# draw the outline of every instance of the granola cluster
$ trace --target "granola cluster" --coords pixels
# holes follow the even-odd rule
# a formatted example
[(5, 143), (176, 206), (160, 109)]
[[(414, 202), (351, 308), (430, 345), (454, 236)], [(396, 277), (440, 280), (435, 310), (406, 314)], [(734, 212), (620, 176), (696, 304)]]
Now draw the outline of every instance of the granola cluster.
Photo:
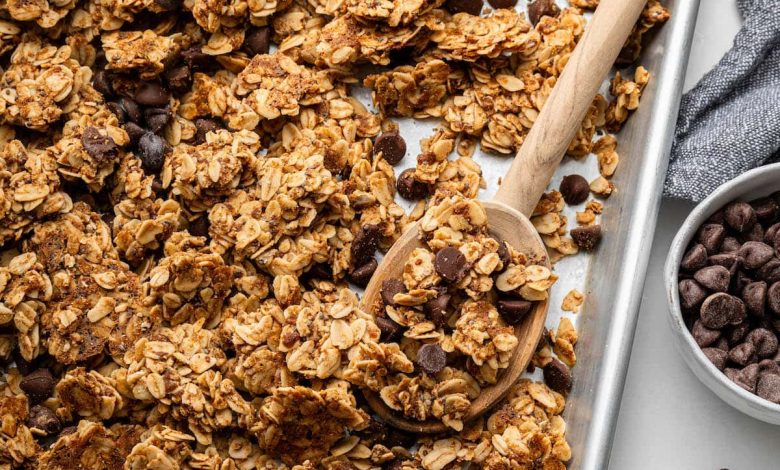
[[(545, 259), (533, 259), (488, 234), (486, 214), (477, 199), (488, 184), (480, 166), (486, 153), (509, 156), (521, 146), (586, 26), (584, 9), (594, 8), (596, 0), (572, 0), (565, 9), (482, 8), (467, 13), (455, 0), (30, 0), (0, 1), (0, 469), (221, 469), (362, 470), (375, 468), (444, 470), (470, 463), (480, 468), (564, 468), (571, 456), (562, 415), (576, 357), (577, 330), (566, 315), (542, 340), (531, 364), (543, 369), (544, 381), (523, 379), (491, 416), (465, 422), (470, 404), (506, 370), (518, 343), (514, 325), (547, 294), (556, 279)], [(604, 199), (617, 189), (609, 179), (620, 169), (617, 133), (638, 105), (651, 75), (641, 66), (613, 77), (608, 96), (597, 96), (569, 149), (570, 157), (597, 161), (600, 177), (546, 193), (530, 219), (549, 249), (549, 261), (596, 247)], [(365, 287), (378, 266), (377, 253), (387, 251), (414, 220), (420, 222), (420, 246), (405, 262), (401, 278), (388, 280), (379, 305), (361, 307), (358, 287)], [(422, 421), (440, 420), (452, 429), (438, 436), (416, 436), (396, 431), (373, 414), (361, 394), (372, 392), (400, 414)], [(659, 1), (650, 0), (620, 60), (636, 60), (646, 31), (669, 18)], [(435, 118), (438, 126), (422, 139), (413, 166), (398, 172), (406, 152), (405, 118)], [(572, 290), (562, 310), (576, 312), (585, 296)], [(564, 205), (577, 206), (577, 228), (569, 230)]]

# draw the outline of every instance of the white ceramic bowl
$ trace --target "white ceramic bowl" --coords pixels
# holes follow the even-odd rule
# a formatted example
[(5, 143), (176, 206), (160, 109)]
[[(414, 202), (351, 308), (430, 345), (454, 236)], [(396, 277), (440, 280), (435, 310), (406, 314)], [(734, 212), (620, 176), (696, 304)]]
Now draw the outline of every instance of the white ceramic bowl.
[(758, 168), (745, 173), (719, 187), (693, 210), (680, 228), (671, 245), (665, 265), (665, 282), (669, 306), (669, 321), (674, 334), (676, 347), (689, 367), (699, 379), (703, 383), (723, 400), (733, 407), (750, 416), (769, 423), (780, 425), (780, 406), (748, 392), (732, 382), (707, 359), (688, 330), (683, 319), (678, 294), (678, 274), (680, 261), (697, 230), (712, 214), (733, 200), (741, 200), (748, 201), (768, 195), (780, 189), (780, 163)]

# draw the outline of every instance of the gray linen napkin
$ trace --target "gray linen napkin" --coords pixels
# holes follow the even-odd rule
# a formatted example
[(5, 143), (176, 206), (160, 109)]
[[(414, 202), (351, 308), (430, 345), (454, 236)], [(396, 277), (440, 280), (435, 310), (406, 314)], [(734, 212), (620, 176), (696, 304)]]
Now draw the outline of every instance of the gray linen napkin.
[[(663, 195), (694, 201), (702, 200), (721, 184), (748, 170), (780, 158), (780, 0), (737, 0), (737, 5), (744, 18), (744, 25), (735, 38), (733, 47), (709, 73), (691, 90), (683, 96)], [(701, 7), (708, 8), (707, 0), (703, 0)]]

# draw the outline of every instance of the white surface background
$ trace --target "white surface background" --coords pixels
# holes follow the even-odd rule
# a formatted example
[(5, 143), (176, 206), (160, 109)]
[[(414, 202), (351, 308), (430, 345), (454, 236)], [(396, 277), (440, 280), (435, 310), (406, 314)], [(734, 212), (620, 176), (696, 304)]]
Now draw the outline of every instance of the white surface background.
[[(663, 265), (671, 242), (679, 226), (693, 207), (689, 204), (665, 199), (662, 206), (655, 235), (631, 360), (612, 452), (610, 470), (718, 470), (724, 468), (732, 470), (767, 470), (780, 469), (780, 428), (753, 419), (731, 408), (701, 384), (683, 362), (674, 348), (670, 329), (667, 323), (667, 307), (663, 286)], [(714, 65), (731, 46), (733, 38), (741, 23), (734, 0), (702, 0), (685, 85), (687, 91)]]

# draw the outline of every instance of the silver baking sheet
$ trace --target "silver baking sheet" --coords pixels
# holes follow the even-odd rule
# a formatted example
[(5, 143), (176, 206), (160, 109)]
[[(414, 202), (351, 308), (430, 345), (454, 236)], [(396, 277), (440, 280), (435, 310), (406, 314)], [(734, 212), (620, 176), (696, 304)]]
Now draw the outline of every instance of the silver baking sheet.
[[(621, 399), (661, 195), (673, 127), (675, 122), (699, 0), (670, 0), (663, 2), (671, 9), (671, 19), (652, 35), (639, 62), (653, 74), (643, 96), (640, 107), (618, 136), (620, 161), (614, 180), (618, 190), (607, 200), (601, 222), (605, 235), (597, 252), (565, 258), (556, 264), (555, 271), (561, 277), (554, 287), (547, 324), (547, 328), (556, 329), (560, 317), (565, 314), (575, 323), (580, 335), (576, 350), (578, 361), (573, 370), (574, 384), (564, 416), (568, 425), (567, 432), (573, 453), (570, 469), (598, 470), (607, 468), (614, 429)], [(414, 165), (421, 138), (430, 136), (438, 121), (402, 119), (398, 123), (408, 146), (407, 156), (396, 172)], [(491, 199), (511, 162), (511, 157), (491, 155), (478, 150), (474, 158), (481, 166), (488, 187), (480, 192), (480, 199)], [(579, 162), (566, 157), (550, 185), (556, 188), (564, 174), (581, 173), (590, 181), (598, 175), (596, 159), (592, 156)], [(586, 301), (578, 314), (565, 313), (560, 308), (563, 297), (574, 287), (586, 294)], [(574, 214), (583, 207), (566, 208), (570, 228), (576, 226)], [(371, 100), (365, 90), (356, 90), (359, 98), (365, 103)], [(398, 203), (410, 211), (413, 205), (399, 198)], [(525, 1), (520, 1), (517, 9), (525, 10)], [(559, 1), (561, 7), (567, 6), (565, 0)], [(542, 378), (538, 370), (532, 377)]]

